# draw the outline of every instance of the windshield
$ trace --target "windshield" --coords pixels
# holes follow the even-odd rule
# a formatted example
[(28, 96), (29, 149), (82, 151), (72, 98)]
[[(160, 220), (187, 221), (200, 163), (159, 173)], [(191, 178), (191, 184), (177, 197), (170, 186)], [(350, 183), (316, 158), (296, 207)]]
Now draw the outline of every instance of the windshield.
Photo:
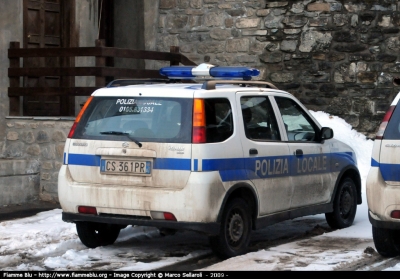
[(176, 98), (116, 97), (95, 97), (86, 110), (78, 125), (73, 138), (86, 139), (119, 140), (131, 140), (135, 142), (144, 142), (148, 141), (163, 142), (190, 143), (191, 139), (192, 103), (192, 99)]

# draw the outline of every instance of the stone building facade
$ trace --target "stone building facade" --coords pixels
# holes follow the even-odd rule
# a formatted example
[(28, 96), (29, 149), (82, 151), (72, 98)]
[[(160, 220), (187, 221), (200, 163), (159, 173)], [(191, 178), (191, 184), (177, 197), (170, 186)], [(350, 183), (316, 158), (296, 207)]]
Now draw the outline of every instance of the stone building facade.
[[(7, 53), (11, 42), (17, 41), (23, 45), (24, 39), (23, 32), (24, 20), (23, 16), (24, 0), (1, 0), (0, 6), (0, 62), (0, 127), (0, 206), (23, 203), (38, 199), (47, 201), (58, 202), (57, 181), (59, 170), (63, 161), (63, 150), (67, 136), (74, 121), (75, 117), (51, 117), (9, 116), (9, 102), (8, 93), (9, 81), (7, 72), (9, 65)], [(159, 0), (137, 0), (133, 1), (119, 0), (112, 0), (113, 9), (116, 15), (113, 24), (117, 24), (114, 31), (114, 46), (124, 48), (154, 50), (156, 39), (156, 28)], [(77, 47), (93, 47), (99, 35), (99, 14), (103, 0), (61, 0), (74, 3), (74, 34), (77, 38)], [(77, 57), (75, 61), (75, 67), (95, 66), (95, 57)], [(95, 86), (95, 77), (75, 77), (75, 86)], [(75, 113), (78, 114), (82, 104), (87, 98), (79, 96), (75, 98)], [(34, 6), (52, 4), (52, 1), (44, 0), (30, 0)], [(125, 61), (117, 60), (114, 64), (122, 64), (126, 67), (134, 67), (135, 61)], [(143, 19), (142, 24), (132, 19), (131, 14), (142, 13), (138, 18)], [(153, 61), (146, 61), (145, 65), (148, 69), (153, 68)], [(132, 39), (132, 31), (140, 28), (144, 29), (134, 33), (138, 36)], [(120, 17), (120, 13), (125, 14), (125, 19)], [(140, 48), (136, 45), (145, 45)]]
[[(291, 92), (303, 102), (309, 110), (323, 111), (343, 118), (358, 131), (372, 138), (400, 84), (400, 2), (392, 0), (355, 0), (351, 1), (327, 0), (275, 1), (261, 0), (145, 0), (145, 50), (169, 51), (170, 46), (179, 46), (182, 53), (197, 64), (205, 62), (217, 65), (242, 65), (258, 68), (261, 72), (259, 79), (274, 83), (277, 87)], [(38, 198), (57, 202), (57, 175), (63, 159), (63, 147), (74, 118), (8, 117), (7, 76), (7, 67), (0, 68), (3, 73), (0, 78), (0, 117), (0, 179), (0, 205), (19, 203)], [(20, 25), (13, 20), (20, 17), (20, 1), (8, 0), (0, 4), (0, 13), (4, 14), (0, 23), (3, 29), (15, 30), (15, 32), (0, 32), (0, 58), (8, 66), (6, 52), (10, 41), (21, 41)], [(93, 46), (97, 35), (95, 11), (98, 7), (95, 0), (81, 0), (78, 8), (80, 46)], [(147, 68), (157, 69), (165, 64), (152, 62)], [(76, 61), (82, 65), (91, 61)], [(86, 84), (90, 84), (91, 80), (81, 80)]]
[(289, 91), (297, 97), (311, 110), (321, 110), (344, 119), (358, 131), (372, 138), (389, 105), (390, 101), (399, 90), (397, 82), (400, 77), (399, 53), (400, 49), (400, 1), (389, 0), (371, 1), (337, 1), (333, 0), (317, 1), (305, 0), (301, 1), (231, 0), (160, 0), (159, 17), (158, 50), (167, 50), (170, 45), (179, 45), (182, 53), (197, 63), (206, 62), (217, 65), (244, 65), (259, 68), (262, 73), (260, 79), (274, 83), (278, 88)]
[[(9, 104), (8, 91), (9, 83), (8, 74), (9, 60), (7, 54), (11, 42), (17, 41), (21, 43), (21, 48), (24, 40), (23, 33), (23, 0), (5, 0), (0, 2), (0, 51), (0, 176), (0, 206), (23, 203), (38, 199), (57, 202), (57, 176), (63, 157), (62, 151), (69, 131), (74, 121), (74, 117), (31, 117), (27, 116), (15, 117), (9, 116)], [(97, 0), (76, 1), (76, 29), (80, 47), (93, 46), (97, 35)], [(78, 77), (76, 81), (76, 86), (94, 86), (94, 77), (84, 78)], [(76, 66), (89, 66), (94, 65), (94, 59), (83, 57), (76, 61)], [(77, 108), (82, 101), (82, 97), (77, 97)]]

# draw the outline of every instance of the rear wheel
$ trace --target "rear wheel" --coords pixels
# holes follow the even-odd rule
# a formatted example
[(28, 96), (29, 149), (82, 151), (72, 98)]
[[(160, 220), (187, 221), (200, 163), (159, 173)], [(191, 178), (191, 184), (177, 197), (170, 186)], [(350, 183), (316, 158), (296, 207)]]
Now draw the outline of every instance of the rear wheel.
[(336, 229), (340, 229), (348, 227), (352, 225), (356, 214), (357, 208), (357, 192), (356, 187), (354, 181), (350, 178), (345, 178), (340, 184), (335, 196), (333, 204), (333, 212), (327, 213), (325, 215), (327, 221), (331, 228)]
[(252, 223), (251, 216), (251, 211), (249, 205), (242, 199), (236, 198), (228, 202), (223, 212), (220, 233), (219, 235), (210, 237), (210, 244), (211, 248), (216, 255), (222, 259), (225, 259), (243, 254), (247, 252), (248, 246), (250, 239)]
[(86, 222), (77, 222), (76, 225), (78, 235), (82, 243), (89, 248), (95, 248), (99, 246), (104, 246), (109, 245), (114, 243), (118, 237), (121, 227), (115, 225), (102, 223)]
[(400, 255), (399, 250), (400, 252), (400, 244), (399, 246), (400, 240), (400, 234), (399, 236), (400, 231), (397, 231), (389, 229), (380, 228), (372, 227), (373, 240), (374, 240), (375, 247), (379, 254), (385, 257), (394, 257)]

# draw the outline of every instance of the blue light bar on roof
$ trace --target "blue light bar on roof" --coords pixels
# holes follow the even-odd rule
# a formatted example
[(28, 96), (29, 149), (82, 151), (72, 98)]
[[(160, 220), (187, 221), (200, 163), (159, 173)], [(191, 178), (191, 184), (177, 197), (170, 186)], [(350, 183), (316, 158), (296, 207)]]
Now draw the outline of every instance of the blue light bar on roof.
[(250, 79), (254, 76), (258, 76), (260, 72), (259, 70), (253, 68), (243, 67), (215, 67), (210, 69), (210, 74), (212, 77), (229, 78), (237, 78)]
[(216, 66), (209, 64), (203, 63), (196, 67), (194, 66), (173, 66), (161, 68), (159, 72), (161, 75), (166, 76), (171, 79), (180, 79), (209, 78), (239, 79), (250, 80), (254, 76), (258, 76), (260, 73), (260, 71), (256, 69), (248, 67), (234, 66)]
[(168, 67), (165, 67), (160, 69), (159, 73), (164, 76), (166, 76), (169, 78), (178, 78), (183, 79), (188, 78), (192, 78), (196, 77), (192, 74), (192, 68), (193, 70), (194, 66), (172, 66)]

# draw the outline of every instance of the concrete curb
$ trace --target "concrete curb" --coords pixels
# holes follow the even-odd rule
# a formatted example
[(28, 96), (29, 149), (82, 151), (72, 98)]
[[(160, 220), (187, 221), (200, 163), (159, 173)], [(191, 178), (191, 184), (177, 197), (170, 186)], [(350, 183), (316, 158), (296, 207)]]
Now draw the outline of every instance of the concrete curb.
[(40, 212), (51, 210), (58, 208), (61, 208), (60, 204), (52, 202), (42, 201), (32, 201), (32, 202), (10, 205), (0, 207), (0, 222), (5, 221), (28, 217), (35, 215)]

